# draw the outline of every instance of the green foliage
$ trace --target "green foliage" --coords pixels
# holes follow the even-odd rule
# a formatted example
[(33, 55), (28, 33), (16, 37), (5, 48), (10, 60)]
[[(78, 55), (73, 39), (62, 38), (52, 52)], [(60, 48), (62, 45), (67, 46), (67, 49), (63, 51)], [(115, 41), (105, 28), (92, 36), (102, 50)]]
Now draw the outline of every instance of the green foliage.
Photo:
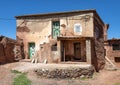
[(22, 73), (16, 70), (11, 70), (11, 72), (16, 74), (20, 73)]
[(21, 73), (17, 71), (13, 70), (12, 72), (20, 75), (16, 75), (18, 76), (15, 78), (14, 79), (13, 85), (31, 85), (31, 82), (27, 77), (25, 73)]
[(118, 82), (113, 85), (120, 85), (120, 82)]
[(81, 80), (85, 80), (89, 78), (83, 77), (82, 76)]

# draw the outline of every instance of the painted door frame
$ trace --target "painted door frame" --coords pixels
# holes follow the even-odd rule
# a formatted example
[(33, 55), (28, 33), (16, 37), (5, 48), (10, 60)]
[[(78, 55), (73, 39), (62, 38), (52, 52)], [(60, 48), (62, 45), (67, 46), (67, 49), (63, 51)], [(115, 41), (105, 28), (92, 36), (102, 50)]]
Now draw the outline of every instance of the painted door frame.
[(29, 58), (32, 58), (35, 54), (35, 42), (30, 42), (29, 41), (28, 46)]
[(57, 38), (58, 35), (59, 37), (60, 33), (60, 21), (59, 20), (57, 21), (52, 21), (52, 38)]

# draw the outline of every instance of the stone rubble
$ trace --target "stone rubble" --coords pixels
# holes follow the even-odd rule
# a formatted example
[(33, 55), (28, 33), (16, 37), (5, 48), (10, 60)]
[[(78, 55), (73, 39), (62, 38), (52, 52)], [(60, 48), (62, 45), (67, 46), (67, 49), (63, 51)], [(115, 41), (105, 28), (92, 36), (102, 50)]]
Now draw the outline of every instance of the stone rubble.
[(73, 68), (75, 69), (68, 67), (70, 68), (56, 68), (51, 70), (46, 68), (42, 68), (36, 69), (34, 71), (39, 77), (52, 78), (59, 78), (63, 79), (70, 78), (74, 79), (75, 77), (75, 79), (78, 78), (83, 78), (83, 77), (87, 78), (91, 78), (93, 75), (94, 71), (94, 67), (92, 66), (88, 68), (84, 68), (78, 67), (80, 68)]

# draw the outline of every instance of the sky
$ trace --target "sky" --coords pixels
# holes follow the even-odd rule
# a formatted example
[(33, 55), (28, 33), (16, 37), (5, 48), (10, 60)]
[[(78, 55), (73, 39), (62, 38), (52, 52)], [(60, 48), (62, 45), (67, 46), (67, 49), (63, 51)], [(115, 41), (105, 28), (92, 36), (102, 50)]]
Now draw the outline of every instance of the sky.
[(95, 9), (97, 9), (96, 10), (101, 18), (104, 22), (105, 23), (109, 24), (110, 26), (108, 30), (108, 39), (115, 38), (120, 38), (120, 5), (120, 0), (0, 0), (0, 35), (6, 36), (11, 38), (16, 39), (16, 21), (15, 16), (31, 14), (38, 14), (43, 13), (56, 12), (71, 11), (78, 10)]

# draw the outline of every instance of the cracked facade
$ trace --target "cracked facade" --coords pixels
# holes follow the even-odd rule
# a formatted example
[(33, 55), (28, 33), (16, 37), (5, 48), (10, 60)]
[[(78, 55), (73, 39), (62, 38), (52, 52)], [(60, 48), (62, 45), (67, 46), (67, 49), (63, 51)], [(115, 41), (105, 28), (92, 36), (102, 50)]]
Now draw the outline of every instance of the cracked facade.
[(107, 30), (109, 26), (109, 25), (104, 23), (96, 11), (97, 10), (79, 10), (81, 11), (62, 12), (54, 13), (42, 14), (26, 15), (20, 16), (16, 16), (17, 26), (17, 40), (21, 40), (23, 42), (24, 46), (24, 50), (25, 58), (27, 59), (31, 58), (37, 53), (39, 58), (39, 62), (44, 62), (46, 59), (48, 63), (52, 63), (71, 62), (81, 62), (85, 63), (92, 64), (94, 65), (97, 71), (98, 71), (104, 67), (105, 63), (105, 58), (104, 41), (107, 40)]

